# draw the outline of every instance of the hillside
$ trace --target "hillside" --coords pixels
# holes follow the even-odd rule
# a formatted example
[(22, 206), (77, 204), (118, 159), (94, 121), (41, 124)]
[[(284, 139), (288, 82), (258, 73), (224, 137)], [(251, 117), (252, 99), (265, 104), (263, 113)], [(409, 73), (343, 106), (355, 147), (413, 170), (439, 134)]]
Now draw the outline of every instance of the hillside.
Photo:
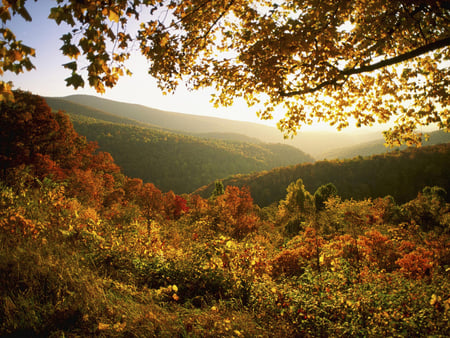
[(260, 139), (252, 137), (247, 136), (243, 134), (231, 133), (222, 133), (218, 132), (216, 133), (192, 133), (193, 137), (194, 136), (205, 138), (222, 140), (235, 141), (257, 144), (263, 143)]
[[(84, 109), (106, 112), (115, 116), (139, 122), (182, 133), (205, 135), (209, 133), (220, 135), (228, 134), (227, 138), (231, 136), (233, 140), (241, 140), (245, 138), (251, 138), (270, 143), (281, 143), (293, 146), (315, 157), (331, 149), (340, 148), (354, 145), (381, 138), (381, 132), (348, 131), (338, 132), (331, 132), (301, 131), (294, 138), (285, 140), (278, 129), (260, 124), (247, 122), (236, 121), (218, 118), (195, 115), (195, 112), (184, 114), (159, 110), (141, 105), (125, 103), (86, 95), (72, 95), (67, 97), (55, 98), (45, 98), (53, 109), (60, 109), (73, 113), (84, 114)], [(123, 122), (102, 118), (96, 115), (96, 118), (113, 122)], [(75, 105), (79, 107), (74, 110)]]
[[(43, 99), (32, 94), (15, 91), (16, 102), (0, 101), (0, 337), (354, 337), (447, 337), (449, 331), (450, 205), (445, 202), (445, 191), (439, 187), (426, 187), (404, 204), (397, 204), (390, 198), (348, 200), (331, 195), (321, 208), (316, 202), (327, 194), (312, 196), (298, 180), (284, 196), (282, 206), (262, 209), (255, 206), (249, 189), (229, 186), (206, 200), (196, 195), (177, 195), (170, 191), (164, 193), (152, 184), (123, 174), (109, 153), (97, 151), (95, 145), (77, 133), (67, 115), (53, 112)], [(396, 154), (400, 164), (414, 158), (428, 162), (429, 166), (421, 175), (432, 177), (437, 165), (436, 155), (448, 156), (448, 146), (435, 146)], [(357, 163), (368, 172), (352, 167), (355, 183), (373, 178), (372, 165), (378, 171), (384, 163), (380, 157), (377, 162), (366, 160)], [(127, 127), (138, 141), (145, 134), (141, 128), (96, 121), (124, 133)], [(404, 167), (391, 165), (389, 169), (408, 179)], [(332, 166), (327, 174), (330, 179), (339, 170)], [(415, 171), (416, 162), (410, 161), (408, 171)], [(171, 139), (172, 135), (161, 133), (153, 136)]]
[(172, 190), (177, 193), (188, 193), (214, 180), (224, 178), (234, 174), (243, 174), (306, 162), (312, 162), (313, 158), (293, 147), (287, 145), (262, 143), (256, 144), (234, 141), (207, 139), (179, 134), (152, 128), (110, 123), (70, 114), (75, 130), (82, 135), (86, 136), (88, 140), (98, 142), (100, 150), (110, 152), (117, 163), (128, 176), (141, 178), (146, 182), (151, 182), (164, 191)]
[(84, 104), (84, 102), (76, 103), (62, 98), (52, 97), (46, 97), (45, 100), (48, 105), (54, 110), (57, 111), (61, 110), (69, 114), (75, 114), (89, 118), (110, 122), (130, 125), (147, 126), (152, 127), (152, 126), (125, 116), (116, 115), (105, 110), (94, 108)]
[[(379, 139), (350, 147), (335, 149), (326, 152), (318, 156), (317, 158), (322, 159), (342, 159), (351, 158), (359, 156), (367, 156), (379, 154), (383, 154), (383, 153), (406, 149), (406, 146), (397, 147), (391, 148), (385, 147), (383, 139)], [(432, 145), (446, 143), (450, 142), (450, 133), (441, 130), (441, 131), (428, 132), (429, 139), (423, 142), (423, 146)]]
[[(436, 185), (450, 191), (450, 181), (448, 171), (450, 160), (450, 143), (445, 144), (415, 148), (362, 158), (362, 157), (346, 160), (322, 161), (297, 165), (285, 168), (277, 168), (270, 171), (245, 175), (229, 178), (223, 181), (224, 185), (243, 186), (248, 186), (256, 203), (261, 206), (266, 206), (281, 199), (285, 196), (287, 186), (298, 178), (302, 179), (307, 190), (313, 192), (320, 186), (331, 182), (337, 187), (339, 195), (345, 198), (361, 199), (371, 197), (383, 197), (390, 194), (399, 202), (406, 202), (415, 196), (416, 192), (427, 186), (432, 186)], [(194, 192), (204, 196), (209, 196), (214, 188), (213, 183)]]

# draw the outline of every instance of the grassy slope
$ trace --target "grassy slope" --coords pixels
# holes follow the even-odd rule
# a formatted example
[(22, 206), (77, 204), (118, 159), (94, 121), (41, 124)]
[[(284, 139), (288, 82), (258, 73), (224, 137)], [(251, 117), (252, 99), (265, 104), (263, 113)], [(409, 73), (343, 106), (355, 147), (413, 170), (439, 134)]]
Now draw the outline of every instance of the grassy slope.
[[(450, 301), (448, 292), (449, 233), (424, 233), (419, 227), (389, 223), (389, 214), (379, 214), (384, 208), (369, 201), (353, 202), (337, 206), (317, 219), (327, 226), (331, 219), (350, 228), (324, 237), (315, 237), (312, 227), (291, 239), (281, 237), (281, 230), (266, 221), (258, 224), (258, 230), (239, 241), (214, 229), (214, 218), (219, 216), (213, 203), (207, 215), (198, 210), (176, 221), (153, 220), (147, 224), (131, 200), (119, 205), (122, 216), (113, 216), (106, 207), (96, 208), (79, 203), (76, 198), (64, 196), (63, 186), (45, 180), (39, 187), (23, 185), (19, 176), (15, 187), (0, 186), (0, 319), (0, 336), (27, 337), (193, 337), (396, 336), (446, 336), (450, 329), (448, 320)], [(357, 220), (358, 242), (357, 247), (346, 215), (346, 209)], [(320, 270), (316, 269), (315, 244), (320, 243)], [(128, 213), (136, 218), (131, 222), (123, 222)], [(378, 216), (374, 224), (364, 222)]]

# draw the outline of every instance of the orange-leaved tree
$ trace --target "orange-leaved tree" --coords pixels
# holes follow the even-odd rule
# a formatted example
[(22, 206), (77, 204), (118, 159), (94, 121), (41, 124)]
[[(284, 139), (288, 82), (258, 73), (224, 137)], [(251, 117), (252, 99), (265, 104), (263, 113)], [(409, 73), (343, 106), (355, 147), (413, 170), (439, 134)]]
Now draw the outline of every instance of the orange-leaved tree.
[(109, 153), (96, 152), (97, 146), (94, 142), (89, 142), (75, 131), (69, 117), (61, 112), (54, 113), (41, 97), (20, 91), (14, 91), (15, 101), (0, 101), (0, 178), (5, 181), (9, 170), (22, 166), (29, 166), (32, 170), (32, 174), (39, 178), (50, 177), (55, 180), (68, 180), (72, 183), (68, 191), (83, 200), (95, 203), (101, 203), (105, 194), (111, 192), (115, 185), (115, 176), (120, 170)]
[(213, 201), (214, 204), (213, 211), (216, 215), (216, 224), (219, 230), (235, 237), (239, 239), (244, 237), (251, 232), (257, 229), (259, 219), (254, 210), (253, 200), (250, 193), (250, 190), (246, 187), (241, 188), (232, 186), (227, 186), (225, 190), (224, 194), (217, 196)]

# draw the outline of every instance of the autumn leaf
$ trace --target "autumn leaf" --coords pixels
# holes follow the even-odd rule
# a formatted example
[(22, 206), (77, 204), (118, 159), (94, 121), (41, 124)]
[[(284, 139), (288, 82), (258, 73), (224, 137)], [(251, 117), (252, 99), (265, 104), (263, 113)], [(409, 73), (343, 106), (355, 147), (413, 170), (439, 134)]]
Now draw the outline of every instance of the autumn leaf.
[(62, 67), (69, 69), (73, 71), (76, 71), (77, 69), (77, 63), (75, 62), (70, 62), (62, 65), (64, 66)]
[(110, 324), (100, 323), (98, 325), (98, 330), (102, 331), (107, 330), (112, 326)]
[(109, 14), (108, 16), (109, 20), (115, 22), (119, 22), (120, 17), (119, 16), (115, 11), (111, 9), (110, 11), (109, 9)]

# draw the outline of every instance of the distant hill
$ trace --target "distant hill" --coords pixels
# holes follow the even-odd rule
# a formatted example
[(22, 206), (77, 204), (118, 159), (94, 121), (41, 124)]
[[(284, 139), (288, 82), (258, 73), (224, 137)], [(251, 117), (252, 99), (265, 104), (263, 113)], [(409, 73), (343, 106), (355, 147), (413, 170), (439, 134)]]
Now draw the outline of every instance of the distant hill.
[[(368, 156), (377, 154), (381, 154), (394, 151), (407, 149), (405, 146), (391, 148), (384, 146), (384, 139), (376, 140), (349, 147), (336, 149), (331, 150), (324, 153), (315, 158), (326, 159), (342, 159), (351, 158), (359, 156)], [(432, 145), (450, 142), (450, 133), (441, 130), (428, 133), (430, 140), (422, 142), (424, 146), (428, 145)]]
[(127, 117), (119, 115), (114, 114), (107, 111), (96, 108), (80, 103), (73, 102), (62, 98), (50, 97), (45, 97), (47, 104), (54, 110), (59, 110), (64, 111), (69, 114), (75, 114), (103, 121), (131, 125), (144, 126), (152, 126)]
[(126, 118), (172, 130), (193, 133), (228, 133), (241, 134), (254, 137), (256, 136), (246, 134), (250, 128), (253, 133), (258, 135), (257, 138), (261, 140), (270, 130), (270, 133), (277, 132), (277, 140), (282, 140), (281, 133), (274, 128), (255, 123), (236, 121), (212, 117), (178, 113), (151, 108), (142, 105), (120, 102), (87, 95), (72, 95), (58, 99), (97, 109), (117, 116)]
[[(285, 140), (281, 132), (276, 128), (256, 123), (244, 122), (211, 117), (188, 114), (184, 114), (160, 110), (141, 105), (119, 102), (88, 95), (73, 95), (54, 99), (47, 96), (46, 100), (53, 109), (61, 109), (72, 113), (87, 114), (80, 110), (88, 109), (89, 114), (98, 114), (102, 112), (114, 115), (116, 119), (120, 117), (125, 119), (124, 121), (112, 120), (111, 117), (97, 115), (93, 117), (112, 122), (131, 124), (130, 120), (155, 126), (179, 132), (191, 134), (199, 134), (206, 137), (213, 137), (217, 138), (221, 136), (226, 138), (240, 141), (246, 138), (256, 139), (262, 142), (273, 143), (281, 143), (293, 146), (315, 157), (331, 149), (346, 147), (373, 140), (381, 137), (381, 132), (323, 132), (301, 131), (292, 139)], [(78, 105), (75, 110), (73, 104)]]
[(222, 140), (234, 141), (238, 141), (243, 142), (252, 143), (256, 144), (263, 143), (260, 139), (252, 137), (247, 136), (242, 134), (232, 133), (223, 133), (218, 132), (214, 133), (192, 133), (193, 136), (201, 137), (206, 138)]
[[(269, 171), (232, 177), (223, 181), (224, 185), (243, 186), (248, 186), (256, 203), (261, 206), (266, 206), (278, 201), (286, 196), (286, 189), (289, 184), (299, 178), (303, 179), (306, 189), (312, 193), (320, 186), (331, 182), (337, 187), (339, 195), (345, 198), (361, 199), (371, 197), (383, 197), (391, 194), (399, 204), (413, 199), (425, 186), (439, 186), (450, 192), (449, 166), (450, 162), (450, 143), (444, 144), (407, 149), (364, 158), (360, 157), (348, 160), (320, 161), (313, 163), (307, 163), (284, 168), (277, 168)], [(212, 183), (194, 192), (204, 197), (211, 195), (215, 185)]]
[(207, 139), (170, 132), (158, 129), (127, 124), (120, 124), (97, 120), (91, 117), (70, 114), (75, 130), (89, 140), (98, 142), (101, 150), (111, 153), (115, 161), (127, 176), (140, 178), (147, 182), (151, 182), (164, 191), (172, 190), (176, 193), (188, 193), (212, 181), (236, 174), (243, 174), (306, 162), (315, 161), (312, 157), (291, 146), (280, 144), (267, 144), (263, 143), (255, 144), (244, 142)]

